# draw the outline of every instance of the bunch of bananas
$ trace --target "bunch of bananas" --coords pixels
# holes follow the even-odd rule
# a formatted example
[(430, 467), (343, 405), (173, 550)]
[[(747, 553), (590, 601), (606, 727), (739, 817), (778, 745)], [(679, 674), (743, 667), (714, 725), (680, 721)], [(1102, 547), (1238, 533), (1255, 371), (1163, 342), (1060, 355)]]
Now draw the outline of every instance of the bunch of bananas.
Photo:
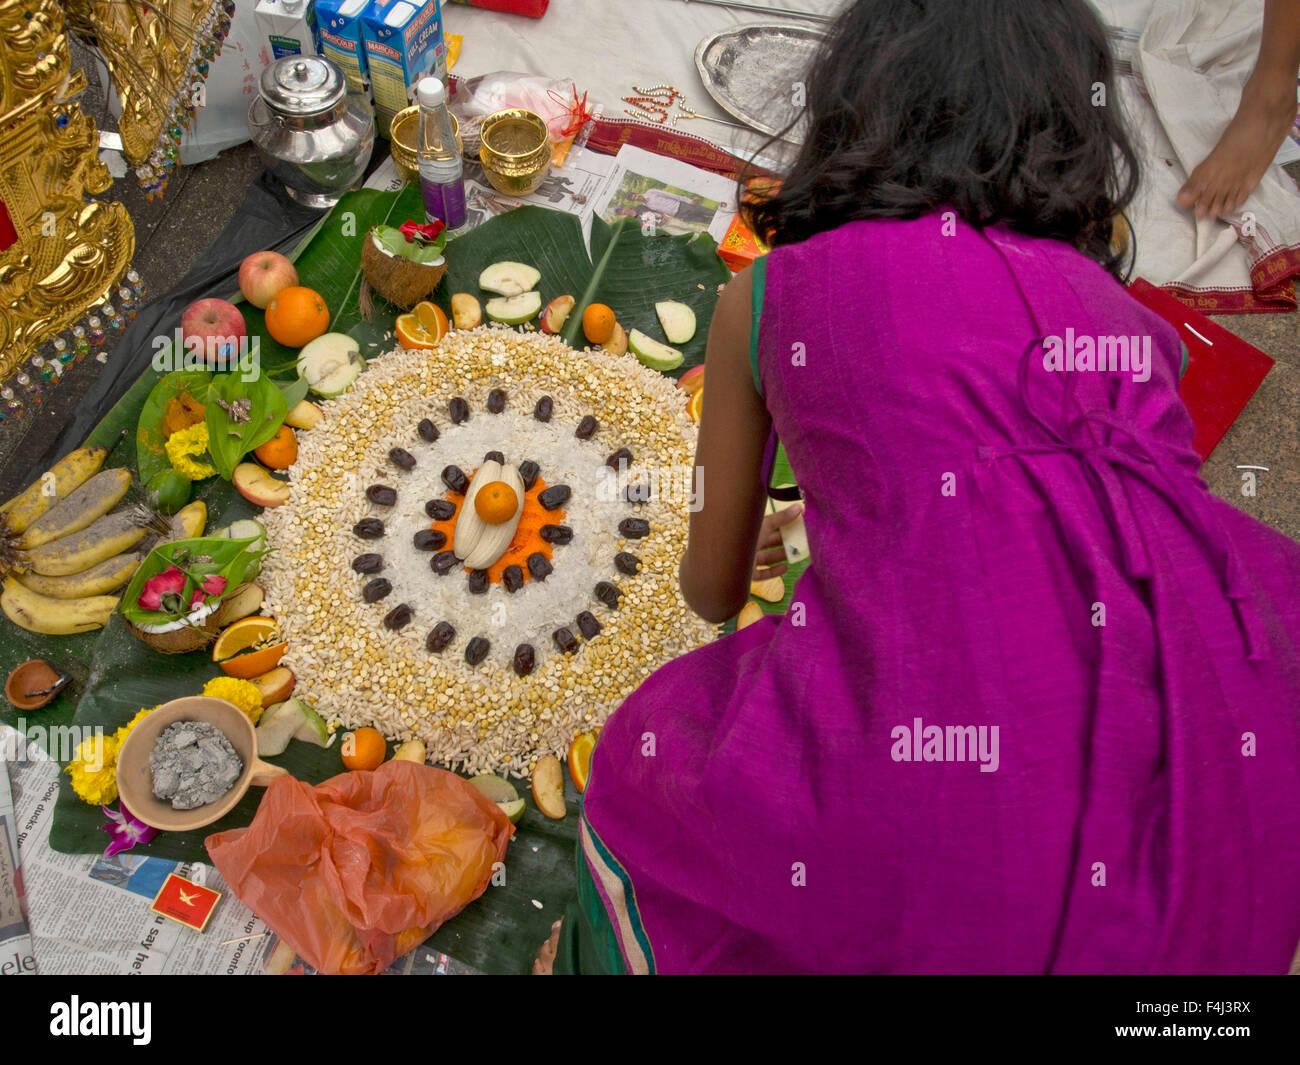
[(0, 507), (0, 575), (3, 579), (0, 608), (11, 621), (29, 631), (54, 635), (86, 632), (101, 628), (116, 609), (120, 596), (109, 594), (128, 582), (142, 561), (141, 542), (152, 532), (161, 541), (199, 536), (206, 521), (206, 506), (201, 502), (190, 503), (169, 520), (147, 506), (139, 505), (113, 510), (131, 488), (131, 471), (119, 467), (100, 471), (110, 449), (90, 446), (72, 451), (22, 492)]

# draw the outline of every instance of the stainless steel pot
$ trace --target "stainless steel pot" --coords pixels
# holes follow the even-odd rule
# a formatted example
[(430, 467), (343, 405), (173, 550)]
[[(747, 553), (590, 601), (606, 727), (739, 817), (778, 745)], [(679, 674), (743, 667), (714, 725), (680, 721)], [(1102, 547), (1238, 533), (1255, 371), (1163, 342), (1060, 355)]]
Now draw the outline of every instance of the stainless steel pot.
[(260, 78), (260, 95), (251, 104), (247, 118), (251, 138), (272, 173), (285, 184), (290, 197), (311, 207), (331, 207), (363, 174), (371, 156), (375, 132), (373, 111), (367, 98), (348, 91), (345, 76), (337, 65), (321, 56), (290, 55), (280, 59), (265, 68)]

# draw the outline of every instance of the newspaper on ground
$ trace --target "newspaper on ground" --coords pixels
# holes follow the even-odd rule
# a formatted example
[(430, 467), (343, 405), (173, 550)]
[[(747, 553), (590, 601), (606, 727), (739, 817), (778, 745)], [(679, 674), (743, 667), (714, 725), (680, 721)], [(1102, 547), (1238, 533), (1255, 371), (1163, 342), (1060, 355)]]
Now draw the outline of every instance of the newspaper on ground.
[[(60, 782), (59, 764), (9, 726), (0, 723), (0, 974), (8, 963), (41, 975), (194, 974), (251, 975), (269, 971), (309, 974), (315, 971), (280, 946), (277, 935), (235, 896), (214, 868), (204, 863), (184, 863), (125, 852), (112, 856), (57, 853), (48, 844)], [(151, 910), (150, 906), (167, 876), (172, 872), (220, 893), (221, 899), (202, 934)], [(428, 947), (419, 947), (388, 969), (390, 974), (462, 974), (476, 971)]]

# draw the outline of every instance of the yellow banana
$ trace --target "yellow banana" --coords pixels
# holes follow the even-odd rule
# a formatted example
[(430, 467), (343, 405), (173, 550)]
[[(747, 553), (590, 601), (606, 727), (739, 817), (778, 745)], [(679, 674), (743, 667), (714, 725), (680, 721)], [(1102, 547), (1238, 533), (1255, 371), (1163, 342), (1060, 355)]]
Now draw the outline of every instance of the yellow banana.
[(11, 577), (4, 581), (0, 602), (0, 608), (16, 625), (36, 633), (58, 635), (86, 632), (103, 627), (116, 608), (120, 598), (115, 596), (98, 596), (68, 600), (43, 596), (25, 587)]
[(130, 469), (117, 468), (102, 471), (94, 475), (55, 505), (30, 526), (18, 541), (17, 546), (22, 549), (29, 549), (60, 539), (85, 528), (113, 509), (130, 487), (132, 476)]
[(108, 448), (92, 447), (74, 450), (58, 462), (26, 489), (0, 507), (0, 513), (6, 514), (6, 525), (12, 533), (23, 533), (60, 499), (65, 498), (99, 470), (108, 454)]
[(195, 500), (180, 509), (171, 519), (171, 530), (163, 542), (201, 537), (206, 522), (207, 512), (206, 504), (200, 500)]
[(50, 577), (31, 572), (17, 575), (18, 582), (33, 592), (56, 599), (74, 599), (100, 595), (116, 590), (129, 580), (142, 561), (142, 557), (135, 553), (124, 553), (97, 564), (82, 572), (68, 576)]
[(146, 529), (140, 525), (140, 515), (128, 509), (106, 515), (79, 532), (36, 548), (26, 553), (25, 560), (29, 569), (42, 576), (64, 576), (81, 573), (95, 565), (131, 548), (145, 536)]

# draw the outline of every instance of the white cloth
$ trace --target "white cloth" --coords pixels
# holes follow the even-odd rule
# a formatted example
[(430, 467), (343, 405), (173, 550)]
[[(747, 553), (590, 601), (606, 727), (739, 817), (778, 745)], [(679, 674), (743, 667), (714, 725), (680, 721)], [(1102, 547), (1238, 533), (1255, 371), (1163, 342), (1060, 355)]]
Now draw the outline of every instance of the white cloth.
[(1272, 165), (1239, 213), (1224, 220), (1200, 219), (1176, 203), (1176, 195), (1193, 169), (1210, 153), (1238, 107), (1242, 88), (1258, 57), (1264, 0), (1154, 0), (1132, 61), (1140, 79), (1122, 78), (1121, 94), (1142, 161), (1142, 188), (1129, 214), (1137, 240), (1136, 274), (1157, 285), (1176, 287), (1208, 311), (1251, 310), (1251, 268), (1272, 257), (1272, 265), (1300, 254), (1300, 191), (1280, 166)]

